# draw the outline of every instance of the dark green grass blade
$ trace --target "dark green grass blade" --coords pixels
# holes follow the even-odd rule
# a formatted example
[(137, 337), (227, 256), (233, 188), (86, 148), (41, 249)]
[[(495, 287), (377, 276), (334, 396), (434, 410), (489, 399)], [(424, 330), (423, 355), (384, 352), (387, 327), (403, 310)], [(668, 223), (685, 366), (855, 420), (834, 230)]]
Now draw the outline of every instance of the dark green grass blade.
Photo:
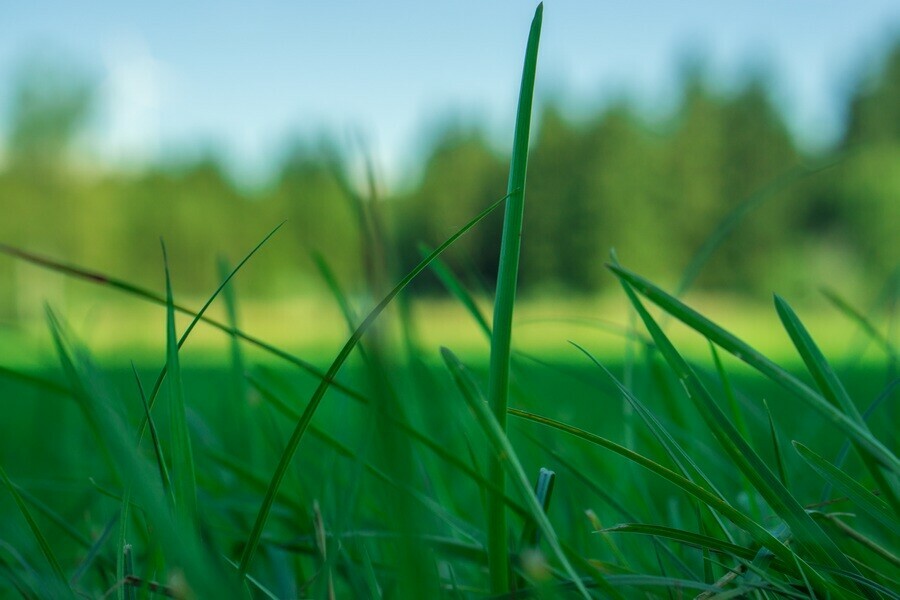
[(74, 597), (65, 575), (50, 545), (38, 526), (25, 502), (4, 469), (0, 465), (0, 479), (6, 487), (27, 524), (51, 570), (55, 593), (63, 594), (67, 597)]
[(174, 303), (165, 244), (162, 247), (165, 272), (167, 303), (167, 359), (170, 429), (170, 441), (172, 457), (172, 487), (175, 503), (175, 513), (182, 526), (196, 529), (199, 525), (198, 520), (196, 480), (192, 446), (186, 416), (185, 402), (175, 326), (175, 318)]
[[(767, 401), (763, 400), (764, 407), (767, 415), (775, 460), (778, 473), (779, 479), (784, 487), (788, 488), (788, 481), (780, 442), (777, 433), (776, 427)], [(750, 438), (740, 435), (746, 439)]]
[(714, 400), (687, 363), (679, 354), (653, 318), (646, 310), (629, 284), (623, 280), (623, 288), (666, 360), (682, 382), (687, 393), (716, 439), (737, 466), (766, 500), (772, 509), (787, 523), (798, 542), (820, 563), (835, 566), (850, 572), (857, 572), (855, 567), (833, 541), (814, 521), (743, 438)]
[[(779, 317), (806, 366), (824, 397), (834, 405), (839, 407), (865, 431), (871, 435), (871, 431), (845, 388), (796, 314), (784, 299), (776, 295), (775, 304)], [(864, 451), (861, 455), (863, 461), (895, 512), (900, 515), (900, 503), (890, 483), (873, 459)]]
[[(756, 550), (742, 546), (706, 535), (696, 533), (664, 526), (651, 525), (634, 523), (628, 523), (612, 526), (601, 531), (605, 533), (627, 533), (647, 535), (670, 540), (698, 548), (708, 549), (713, 552), (751, 561), (756, 555)], [(781, 571), (793, 572), (793, 568), (787, 567), (780, 563), (776, 563), (775, 567)]]
[(687, 306), (646, 279), (624, 268), (614, 265), (607, 265), (616, 275), (666, 312), (783, 387), (819, 413), (828, 421), (843, 431), (862, 448), (893, 472), (900, 473), (900, 460), (879, 441), (809, 387), (741, 340)]
[[(448, 266), (442, 260), (438, 259), (432, 262), (431, 268), (441, 283), (466, 309), (470, 314), (490, 342), (491, 336), (491, 328), (485, 316), (479, 308), (473, 296), (459, 280)], [(419, 244), (419, 250), (422, 257), (427, 256), (431, 250), (423, 244)]]
[(25, 373), (0, 365), (0, 376), (25, 383), (29, 385), (54, 394), (67, 396), (72, 394), (71, 390), (64, 386), (43, 377), (37, 376), (29, 373)]
[(118, 515), (115, 515), (107, 524), (94, 543), (89, 546), (88, 551), (86, 555), (70, 579), (70, 585), (74, 588), (93, 565), (95, 561), (99, 562), (100, 553), (113, 531), (118, 519)]
[[(590, 597), (581, 580), (570, 564), (560, 544), (558, 537), (543, 508), (538, 500), (510, 442), (489, 408), (481, 392), (458, 358), (449, 349), (441, 347), (441, 354), (456, 383), (468, 405), (491, 444), (495, 454), (525, 499), (532, 519), (581, 593), (586, 597)], [(504, 542), (504, 553), (508, 554), (508, 550)]]
[(371, 311), (350, 337), (334, 360), (311, 397), (286, 446), (266, 492), (240, 561), (240, 574), (246, 574), (257, 548), (270, 511), (281, 483), (303, 436), (322, 399), (342, 366), (365, 333), (394, 298), (398, 294), (420, 273), (428, 267), (429, 263), (506, 200), (505, 196), (493, 203), (439, 246), (431, 255), (422, 261), (399, 282)]
[[(528, 39), (519, 96), (507, 192), (509, 197), (505, 210), (493, 320), (493, 333), (491, 341), (488, 395), (488, 402), (501, 431), (506, 430), (513, 312), (518, 276), (525, 194), (525, 188), (535, 75), (542, 20), (543, 4), (539, 4), (535, 13)], [(492, 592), (497, 594), (509, 591), (508, 535), (505, 510), (501, 497), (491, 495), (489, 499), (488, 520), (488, 539)], [(488, 476), (501, 491), (505, 483), (503, 467), (493, 457), (488, 464)]]
[(132, 369), (138, 389), (144, 413), (144, 417), (149, 425), (151, 440), (158, 469), (164, 493), (172, 498), (174, 508), (175, 502), (168, 470), (155, 424), (152, 418), (144, 389), (139, 375), (133, 362), (131, 363)]
[(793, 444), (796, 450), (815, 472), (846, 495), (858, 506), (889, 529), (896, 536), (900, 536), (900, 521), (890, 508), (888, 504), (870, 492), (855, 480), (813, 451), (798, 441), (794, 441)]

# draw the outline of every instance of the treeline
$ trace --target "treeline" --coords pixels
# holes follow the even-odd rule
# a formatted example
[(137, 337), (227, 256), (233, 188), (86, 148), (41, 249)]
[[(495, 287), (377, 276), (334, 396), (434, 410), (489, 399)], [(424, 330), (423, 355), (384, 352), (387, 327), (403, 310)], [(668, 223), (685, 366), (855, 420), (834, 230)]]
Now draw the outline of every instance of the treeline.
[[(569, 120), (557, 104), (546, 105), (536, 121), (529, 167), (521, 284), (523, 293), (594, 293), (613, 283), (603, 267), (613, 246), (624, 263), (671, 286), (718, 223), (754, 194), (762, 200), (748, 213), (703, 271), (698, 286), (742, 293), (764, 294), (820, 283), (875, 292), (892, 275), (900, 257), (900, 44), (887, 57), (880, 72), (861, 81), (846, 101), (846, 125), (840, 142), (821, 156), (804, 155), (771, 101), (765, 82), (757, 79), (726, 95), (715, 91), (698, 72), (685, 78), (679, 107), (666, 119), (648, 122), (627, 101), (610, 106), (588, 118)], [(434, 139), (411, 189), (384, 197), (371, 192), (365, 177), (349, 177), (342, 159), (314, 144), (296, 144), (267, 185), (250, 190), (238, 186), (216, 157), (147, 167), (140, 172), (99, 172), (79, 163), (71, 150), (93, 104), (90, 88), (28, 75), (15, 85), (5, 161), (0, 176), (0, 242), (78, 263), (159, 289), (163, 278), (159, 237), (166, 239), (177, 293), (204, 294), (215, 288), (219, 253), (234, 262), (283, 219), (289, 222), (240, 277), (244, 296), (275, 297), (321, 285), (310, 254), (317, 251), (349, 289), (363, 289), (367, 277), (393, 278), (419, 260), (422, 245), (435, 246), (505, 192), (508, 158), (494, 149), (480, 126), (448, 128)], [(496, 270), (502, 216), (499, 210), (451, 249), (446, 258), (473, 285), (490, 291)], [(9, 259), (0, 257), (0, 309), (5, 315), (41, 292), (43, 281)], [(438, 286), (426, 279), (415, 288), (426, 293)]]

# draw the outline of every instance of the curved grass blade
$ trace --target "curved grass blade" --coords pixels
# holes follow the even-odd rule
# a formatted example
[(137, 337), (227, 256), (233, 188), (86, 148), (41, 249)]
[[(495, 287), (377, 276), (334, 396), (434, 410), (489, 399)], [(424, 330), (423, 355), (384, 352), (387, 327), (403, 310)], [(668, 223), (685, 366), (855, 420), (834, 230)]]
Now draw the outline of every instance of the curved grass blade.
[[(431, 269), (445, 288), (465, 307), (490, 342), (491, 336), (491, 327), (486, 318), (479, 308), (472, 294), (466, 289), (448, 266), (441, 259), (436, 259), (431, 265)], [(426, 246), (420, 243), (419, 250), (422, 257), (426, 257), (431, 250)]]
[(889, 529), (895, 536), (900, 536), (900, 521), (887, 504), (845, 473), (800, 442), (793, 440), (793, 446), (814, 471), (845, 494), (858, 506)]
[(163, 242), (162, 248), (165, 273), (167, 305), (167, 360), (166, 365), (168, 373), (169, 408), (172, 463), (172, 489), (175, 502), (175, 513), (182, 526), (189, 527), (196, 530), (198, 526), (196, 479), (192, 447), (186, 416), (185, 402), (175, 326), (174, 303), (166, 250)]
[[(580, 578), (567, 559), (555, 531), (534, 492), (512, 446), (500, 425), (494, 417), (479, 389), (460, 361), (449, 349), (442, 347), (441, 354), (465, 400), (491, 444), (498, 461), (514, 482), (527, 503), (531, 517), (578, 589), (586, 598), (590, 597)], [(504, 543), (504, 553), (508, 558), (508, 549)], [(489, 564), (492, 569), (494, 564), (490, 562), (490, 546), (489, 549)]]
[[(519, 96), (507, 192), (509, 197), (505, 210), (493, 320), (493, 333), (491, 341), (488, 393), (488, 402), (501, 431), (506, 430), (513, 312), (517, 283), (523, 219), (528, 152), (534, 87), (543, 8), (542, 2), (536, 9), (528, 38)], [(509, 592), (509, 567), (506, 516), (502, 496), (491, 495), (488, 499), (488, 543), (491, 578), (491, 591), (496, 594)], [(493, 457), (488, 463), (488, 476), (502, 492), (505, 483), (503, 466)]]
[(25, 502), (4, 469), (0, 465), (0, 480), (7, 488), (42, 552), (52, 572), (55, 593), (61, 593), (69, 597), (75, 598), (65, 575), (51, 547), (33, 517)]
[(617, 265), (607, 265), (620, 279), (626, 282), (649, 300), (680, 321), (783, 387), (819, 413), (828, 421), (845, 432), (850, 438), (882, 464), (895, 473), (900, 473), (900, 461), (888, 448), (809, 387), (741, 340), (687, 306), (646, 279)]
[(359, 341), (393, 299), (420, 273), (428, 267), (429, 263), (506, 200), (507, 195), (490, 205), (438, 247), (431, 255), (422, 261), (403, 278), (370, 312), (349, 338), (321, 380), (309, 401), (289, 440), (273, 475), (241, 557), (239, 570), (242, 576), (246, 574), (257, 548), (270, 511), (281, 483), (303, 436), (322, 399), (334, 380), (338, 372)]
[(855, 567), (827, 534), (819, 527), (739, 433), (705, 388), (691, 368), (678, 352), (653, 318), (647, 311), (629, 284), (622, 280), (623, 288), (666, 360), (680, 379), (688, 396), (695, 405), (714, 436), (736, 465), (766, 500), (770, 506), (786, 523), (799, 543), (820, 563), (837, 567), (850, 572), (857, 572)]
[[(691, 546), (708, 550), (746, 560), (752, 560), (757, 555), (755, 550), (709, 536), (664, 526), (642, 524), (636, 523), (625, 523), (600, 530), (601, 533), (629, 533), (653, 536), (674, 541)], [(779, 563), (775, 563), (779, 570), (791, 570)]]
[[(784, 299), (776, 295), (775, 300), (776, 310), (787, 332), (824, 397), (834, 405), (839, 407), (866, 432), (871, 436), (871, 431), (845, 388), (796, 314)], [(892, 486), (873, 459), (867, 453), (861, 453), (861, 458), (896, 513), (900, 515), (900, 503)]]

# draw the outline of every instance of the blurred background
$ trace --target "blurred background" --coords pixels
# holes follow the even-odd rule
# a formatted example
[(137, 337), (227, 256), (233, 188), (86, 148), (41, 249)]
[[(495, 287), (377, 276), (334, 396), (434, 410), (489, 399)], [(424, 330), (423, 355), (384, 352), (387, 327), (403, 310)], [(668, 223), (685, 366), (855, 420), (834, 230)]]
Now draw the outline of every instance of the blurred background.
[[(419, 244), (434, 247), (505, 191), (518, 79), (532, 5), (509, 1), (451, 3), (267, 2), (248, 9), (235, 3), (149, 4), (25, 2), (5, 7), (0, 25), (0, 242), (95, 269), (160, 291), (164, 283), (159, 237), (168, 245), (176, 295), (202, 299), (217, 287), (219, 255), (236, 262), (282, 219), (288, 223), (238, 277), (239, 296), (251, 307), (328, 295), (310, 255), (319, 251), (349, 291), (366, 290), (373, 260), (385, 263), (383, 279), (394, 279), (419, 260)], [(536, 302), (590, 300), (618, 290), (603, 265), (614, 246), (622, 263), (672, 289), (716, 225), (749, 198), (759, 199), (700, 274), (696, 293), (768, 306), (773, 291), (813, 304), (823, 284), (865, 307), (896, 293), (900, 218), (900, 4), (868, 0), (847, 5), (806, 1), (787, 3), (594, 3), (546, 2), (528, 185), (520, 294)], [(93, 289), (0, 255), (0, 327), (9, 332), (42, 315), (41, 300), (70, 304), (97, 294)], [(466, 235), (446, 257), (466, 285), (486, 296), (492, 292), (500, 239), (500, 212)], [(376, 217), (381, 257), (364, 250), (359, 206)], [(438, 280), (425, 276), (413, 288), (423, 299), (441, 296)]]

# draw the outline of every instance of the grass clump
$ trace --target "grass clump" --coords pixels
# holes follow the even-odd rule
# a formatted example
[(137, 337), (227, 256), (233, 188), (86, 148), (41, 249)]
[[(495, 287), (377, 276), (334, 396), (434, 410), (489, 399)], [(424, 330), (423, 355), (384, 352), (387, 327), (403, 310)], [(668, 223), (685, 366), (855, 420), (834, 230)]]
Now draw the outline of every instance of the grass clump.
[[(746, 205), (709, 236), (674, 295), (617, 263), (609, 267), (646, 332), (613, 330), (633, 349), (628, 360), (606, 365), (590, 353), (591, 339), (574, 341), (570, 360), (560, 363), (515, 352), (512, 337), (532, 96), (542, 12), (539, 6), (529, 35), (507, 194), (493, 202), (386, 290), (388, 239), (367, 199), (354, 196), (363, 236), (385, 264), (371, 265), (370, 292), (381, 297), (367, 313), (356, 306), (322, 255), (315, 260), (348, 325), (349, 337), (326, 369), (238, 329), (239, 311), (231, 280), (276, 231), (271, 231), (233, 270), (220, 263), (221, 283), (198, 311), (177, 303), (164, 256), (165, 295), (96, 272), (15, 249), (16, 257), (164, 307), (166, 350), (161, 369), (97, 367), (53, 310), (47, 314), (61, 371), (0, 369), (6, 439), (0, 443), (0, 594), (27, 597), (327, 598), (348, 597), (603, 597), (897, 598), (900, 575), (896, 431), (886, 413), (896, 386), (896, 350), (872, 321), (831, 291), (828, 297), (885, 352), (885, 368), (852, 369), (828, 361), (788, 301), (776, 296), (775, 311), (802, 362), (802, 372), (779, 365), (678, 298), (711, 254), (747, 213)], [(487, 335), (490, 361), (461, 360), (451, 349), (421, 347), (408, 309), (388, 310), (406, 287), (429, 267)], [(438, 257), (501, 204), (505, 212), (493, 323), (488, 324), (458, 276)], [(229, 364), (212, 370), (191, 366), (187, 341), (201, 323), (228, 335)], [(712, 364), (690, 360), (672, 343), (666, 325), (673, 318), (709, 342)], [(221, 293), (226, 303), (227, 323), (213, 320), (205, 313)], [(401, 323), (402, 344), (377, 324), (387, 317)], [(34, 414), (41, 417), (31, 436), (16, 435)], [(176, 316), (180, 313), (192, 319), (179, 336)], [(644, 302), (654, 303), (664, 314), (654, 317)], [(752, 368), (736, 370), (730, 356)], [(141, 381), (156, 381), (146, 395)]]

